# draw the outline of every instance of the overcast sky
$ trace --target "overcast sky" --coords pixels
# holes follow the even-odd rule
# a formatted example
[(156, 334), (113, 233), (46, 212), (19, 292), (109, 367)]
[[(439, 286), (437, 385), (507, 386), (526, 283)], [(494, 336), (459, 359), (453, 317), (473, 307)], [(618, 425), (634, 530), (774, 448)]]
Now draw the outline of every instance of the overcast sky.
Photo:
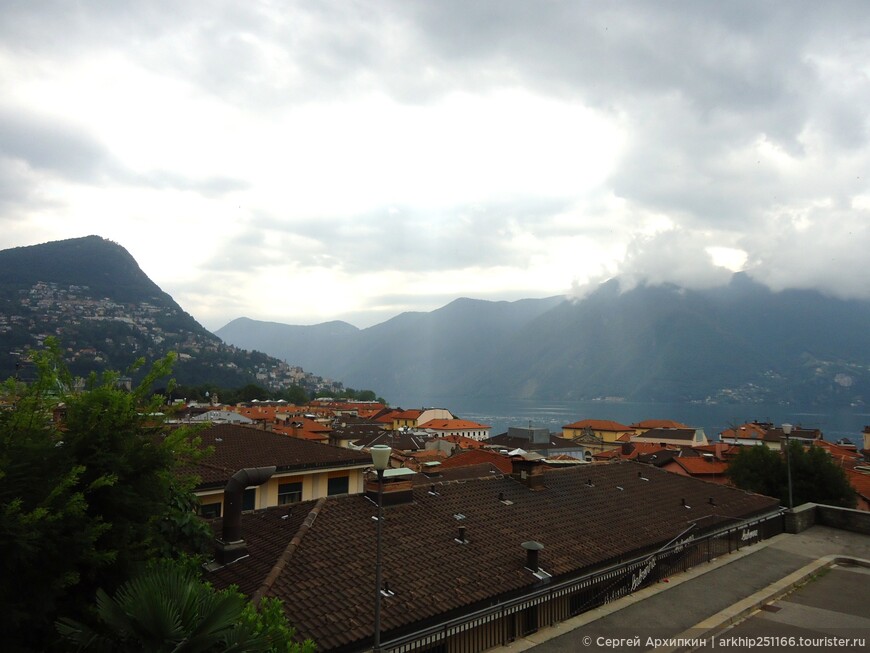
[(342, 318), (363, 328), (406, 310), (432, 310), (460, 296), (506, 300), (574, 293), (618, 274), (629, 283), (670, 281), (699, 288), (725, 282), (732, 270), (742, 269), (773, 288), (810, 287), (847, 297), (870, 297), (870, 2), (675, 2), (483, 1), (186, 2), (8, 1), (0, 3), (0, 249), (95, 234), (117, 241), (133, 255), (147, 274), (212, 331), (240, 315), (301, 325)]

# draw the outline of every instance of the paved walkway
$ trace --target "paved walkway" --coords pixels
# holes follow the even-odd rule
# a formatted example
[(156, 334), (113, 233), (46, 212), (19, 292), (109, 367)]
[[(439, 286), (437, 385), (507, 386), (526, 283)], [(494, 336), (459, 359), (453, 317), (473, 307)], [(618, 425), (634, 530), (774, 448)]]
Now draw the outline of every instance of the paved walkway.
[[(817, 646), (809, 650), (867, 650), (870, 646), (870, 569), (839, 566), (828, 572), (835, 557), (842, 556), (870, 561), (870, 537), (827, 527), (816, 526), (799, 535), (784, 534), (695, 568), (624, 598), (568, 620), (503, 647), (518, 652), (534, 648), (534, 653), (570, 653), (601, 650), (635, 652), (658, 648), (662, 651), (687, 650), (685, 646), (662, 646), (661, 640), (707, 639), (698, 650), (745, 650), (776, 642), (772, 641), (750, 644), (749, 640), (735, 640), (738, 646), (727, 648), (731, 634), (750, 636), (784, 636), (825, 637), (830, 623), (835, 632), (859, 636), (866, 633), (867, 645), (856, 649), (834, 645), (829, 648)], [(723, 632), (730, 624), (753, 614), (762, 604), (769, 604), (817, 574), (822, 577), (784, 601), (765, 609), (764, 613)], [(801, 648), (797, 643), (782, 649)], [(804, 628), (799, 634), (795, 622)]]

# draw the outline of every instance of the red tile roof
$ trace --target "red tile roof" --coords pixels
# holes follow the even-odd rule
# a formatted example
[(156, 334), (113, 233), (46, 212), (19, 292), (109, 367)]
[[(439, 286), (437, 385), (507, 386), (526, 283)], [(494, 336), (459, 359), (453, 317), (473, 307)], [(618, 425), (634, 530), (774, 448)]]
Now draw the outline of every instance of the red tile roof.
[(857, 471), (850, 469), (846, 469), (845, 471), (850, 484), (857, 493), (867, 501), (870, 501), (870, 474)]
[(458, 445), (462, 449), (477, 449), (482, 448), (486, 445), (483, 442), (459, 435), (448, 435), (435, 438), (438, 440), (443, 440)]
[(447, 469), (484, 463), (490, 463), (494, 465), (504, 474), (510, 474), (512, 470), (512, 464), (510, 458), (492, 451), (481, 449), (474, 449), (458, 453), (443, 461), (439, 469)]
[(834, 461), (844, 468), (851, 468), (862, 461), (863, 457), (856, 450), (843, 447), (823, 440), (814, 441), (813, 446), (818, 446), (828, 451)]
[(677, 464), (687, 472), (693, 476), (724, 475), (728, 468), (728, 464), (724, 462), (713, 460), (709, 460), (703, 457), (675, 457), (672, 462)]
[(423, 411), (416, 409), (410, 409), (408, 410), (404, 410), (393, 413), (392, 418), (395, 420), (415, 420), (421, 415)]

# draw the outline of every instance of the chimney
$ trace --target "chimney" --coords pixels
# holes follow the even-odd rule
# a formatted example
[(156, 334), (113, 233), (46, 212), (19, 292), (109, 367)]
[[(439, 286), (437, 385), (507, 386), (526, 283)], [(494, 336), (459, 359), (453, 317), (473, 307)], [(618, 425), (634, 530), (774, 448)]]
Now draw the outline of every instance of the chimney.
[[(414, 503), (413, 483), (411, 479), (413, 473), (409, 470), (402, 469), (401, 471), (408, 471), (407, 475), (392, 476), (383, 478), (382, 501), (383, 507)], [(373, 503), (377, 504), (379, 483), (376, 475), (367, 475), (365, 483), (365, 496), (370, 499)], [(430, 486), (429, 496), (439, 496), (437, 491), (433, 493), (434, 486)], [(394, 472), (399, 470), (388, 470)]]
[(241, 523), (242, 501), (245, 489), (250, 486), (258, 486), (269, 480), (276, 470), (275, 466), (255, 468), (246, 468), (238, 471), (231, 477), (224, 490), (224, 513), (221, 538), (216, 541), (215, 559), (221, 565), (225, 565), (235, 561), (247, 555), (247, 547), (241, 536)]
[(512, 470), (511, 477), (523, 484), (531, 490), (541, 490), (545, 488), (544, 484), (543, 467), (540, 460), (528, 460), (515, 456), (512, 460)]
[(520, 545), (527, 551), (525, 567), (534, 573), (538, 572), (540, 570), (539, 563), (539, 551), (544, 549), (544, 545), (542, 543), (535, 541), (526, 541)]

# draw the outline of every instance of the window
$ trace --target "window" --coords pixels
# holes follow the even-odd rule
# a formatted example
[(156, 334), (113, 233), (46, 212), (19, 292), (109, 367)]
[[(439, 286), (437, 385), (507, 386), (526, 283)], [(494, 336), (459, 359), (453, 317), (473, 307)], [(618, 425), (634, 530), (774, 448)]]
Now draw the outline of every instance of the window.
[(329, 478), (328, 483), (327, 493), (329, 496), (341, 494), (347, 494), (349, 491), (349, 476), (342, 476), (341, 477)]
[(242, 502), (242, 511), (251, 511), (255, 509), (256, 488), (249, 488), (244, 491)]
[(278, 484), (278, 505), (284, 505), (297, 503), (302, 500), (302, 481), (298, 482), (291, 482)]
[(206, 519), (220, 518), (222, 506), (221, 502), (216, 503), (204, 504), (199, 506), (199, 514)]

